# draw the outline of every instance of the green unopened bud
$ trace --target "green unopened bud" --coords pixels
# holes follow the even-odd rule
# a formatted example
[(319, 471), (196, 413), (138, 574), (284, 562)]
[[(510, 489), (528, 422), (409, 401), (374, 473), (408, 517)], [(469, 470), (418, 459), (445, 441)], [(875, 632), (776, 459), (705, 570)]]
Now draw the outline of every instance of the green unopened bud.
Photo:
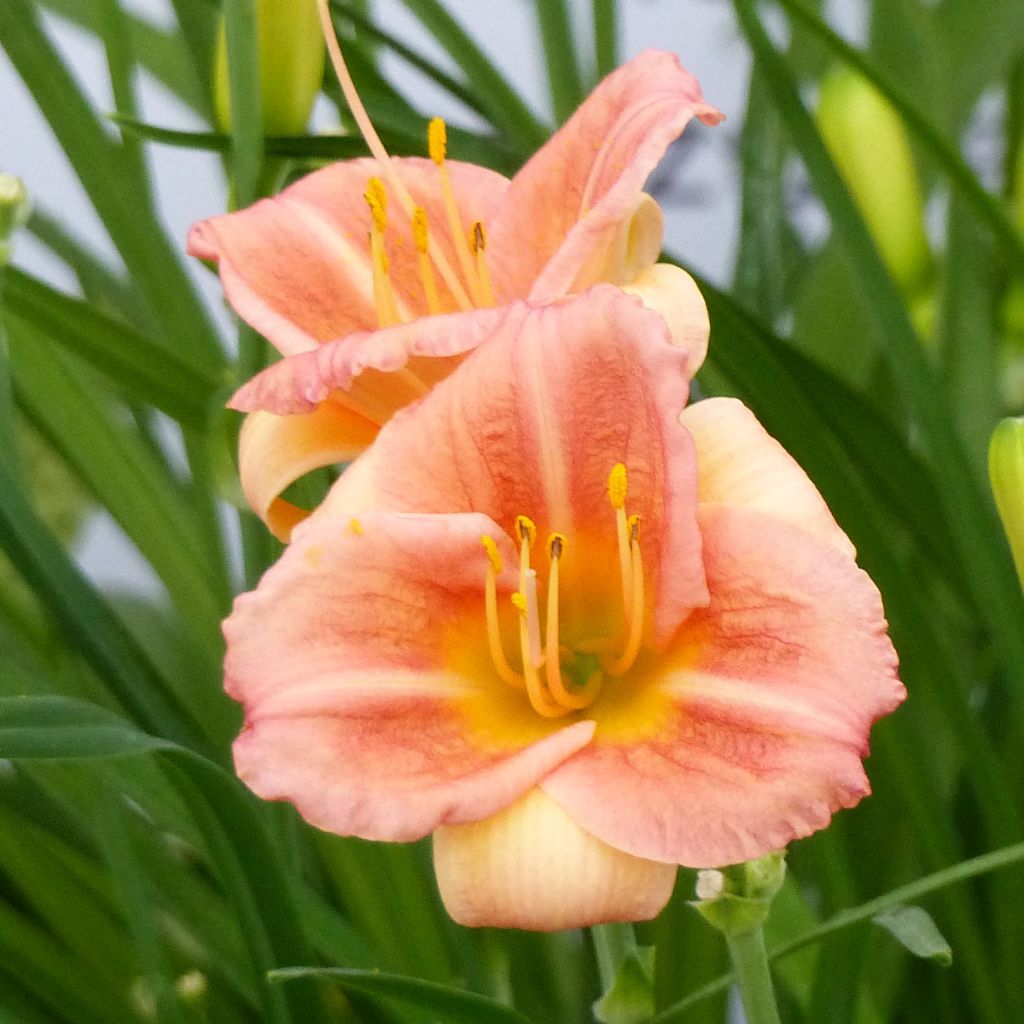
[[(302, 133), (307, 125), (314, 101), (321, 87), (324, 69), (324, 44), (315, 0), (256, 0), (262, 119), (266, 135), (290, 135)], [(225, 25), (222, 17), (217, 40), (214, 74), (214, 104), (217, 121), (223, 130), (230, 131), (231, 121), (227, 46)]]
[(905, 294), (912, 294), (926, 282), (932, 271), (931, 254), (925, 230), (924, 209), (919, 179), (902, 119), (885, 97), (866, 80), (852, 71), (843, 69), (828, 76), (822, 84), (818, 109), (818, 123), (824, 140), (860, 210), (890, 272)]
[(13, 236), (28, 220), (31, 210), (31, 206), (28, 193), (21, 179), (7, 172), (0, 172), (0, 269), (10, 260)]
[(1011, 549), (1019, 578), (1024, 586), (1024, 417), (1004, 419), (993, 432), (989, 448), (989, 472), (992, 489), (996, 503)]
[(786, 868), (784, 851), (766, 855), (755, 860), (720, 870), (704, 870), (698, 873), (696, 888), (697, 900), (690, 903), (712, 926), (729, 936), (739, 935), (761, 927), (768, 915), (772, 902), (783, 884)]

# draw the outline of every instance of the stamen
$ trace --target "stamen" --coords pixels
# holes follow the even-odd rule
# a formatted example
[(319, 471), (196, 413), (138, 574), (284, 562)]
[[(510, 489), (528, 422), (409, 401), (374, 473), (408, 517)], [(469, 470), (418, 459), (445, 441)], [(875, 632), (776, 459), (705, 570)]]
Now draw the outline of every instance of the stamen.
[[(369, 149), (407, 214), (412, 218), (415, 206), (411, 195), (398, 175), (393, 163), (371, 121), (355, 87), (335, 34), (327, 0), (317, 0), (322, 30), (330, 57), (341, 88), (361, 134)], [(430, 256), (459, 306), (465, 311), (473, 308), (470, 299), (454, 271), (435, 241), (431, 238), (429, 246)]]
[(414, 240), (418, 255), (421, 277), (430, 315), (436, 315), (442, 311), (436, 283), (428, 254), (430, 237), (428, 223), (425, 210), (418, 205), (414, 212), (412, 223)]
[(625, 649), (618, 659), (606, 669), (609, 675), (615, 677), (625, 674), (633, 666), (639, 653), (643, 634), (644, 612), (644, 575), (639, 543), (640, 516), (632, 515), (628, 522), (632, 571), (632, 589), (629, 613), (629, 631)]
[(531, 705), (536, 712), (545, 717), (553, 718), (565, 715), (569, 709), (552, 700), (543, 685), (536, 666), (532, 663), (530, 650), (529, 625), (529, 614), (530, 602), (522, 592), (515, 592), (511, 599), (514, 606), (519, 611), (520, 633), (520, 646), (523, 663), (527, 694)]
[(493, 289), (486, 258), (486, 234), (482, 223), (478, 221), (473, 224), (472, 235), (472, 249), (475, 256), (476, 270), (482, 297), (486, 306), (493, 306), (495, 301)]
[(384, 234), (387, 224), (387, 194), (382, 181), (375, 176), (369, 180), (364, 197), (371, 211), (372, 225), (370, 236), (371, 262), (375, 304), (380, 326), (385, 327), (401, 323), (401, 317), (398, 311), (397, 302), (389, 276), (389, 263), (384, 246)]
[(428, 125), (428, 148), (431, 159), (437, 165), (441, 186), (442, 195), (457, 256), (464, 278), (468, 284), (476, 305), (483, 305), (480, 287), (456, 200), (446, 160), (447, 146), (446, 124), (440, 117), (434, 117)]
[(489, 650), (495, 668), (501, 678), (511, 686), (521, 689), (526, 685), (524, 678), (513, 670), (505, 655), (502, 642), (499, 625), (497, 595), (497, 577), (502, 571), (502, 562), (495, 540), (487, 535), (482, 535), (481, 541), (488, 556), (489, 562), (485, 587), (486, 620)]
[(580, 709), (589, 705), (595, 698), (603, 683), (603, 677), (600, 671), (595, 672), (581, 689), (571, 693), (565, 686), (561, 669), (559, 635), (560, 631), (559, 616), (559, 563), (567, 542), (563, 534), (554, 533), (549, 540), (550, 564), (547, 593), (546, 654), (545, 668), (547, 685), (552, 699), (566, 709)]
[(610, 473), (608, 483), (608, 496), (616, 515), (616, 525), (621, 579), (626, 620), (626, 630), (630, 628), (631, 595), (633, 590), (629, 532), (625, 506), (627, 491), (627, 472), (624, 463), (616, 463)]

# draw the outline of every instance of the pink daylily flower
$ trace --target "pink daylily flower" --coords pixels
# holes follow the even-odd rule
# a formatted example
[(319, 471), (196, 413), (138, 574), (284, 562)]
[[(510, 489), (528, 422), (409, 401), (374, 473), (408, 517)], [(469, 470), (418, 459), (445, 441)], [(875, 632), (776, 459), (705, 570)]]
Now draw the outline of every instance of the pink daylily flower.
[(810, 480), (741, 403), (711, 398), (687, 408), (688, 359), (661, 316), (615, 287), (599, 286), (577, 298), (543, 307), (514, 302), (501, 312), (490, 336), (426, 396), (394, 415), (306, 521), (254, 592), (241, 596), (225, 625), (227, 690), (245, 706), (245, 726), (233, 749), (239, 777), (264, 798), (289, 800), (318, 828), (375, 840), (410, 841), (434, 832), (436, 871), (448, 910), (460, 922), (546, 930), (655, 916), (669, 898), (677, 865), (716, 867), (757, 857), (825, 826), (837, 808), (854, 806), (870, 789), (862, 765), (871, 724), (904, 699), (878, 593)]
[(678, 343), (689, 349), (692, 375), (704, 356), (696, 342), (707, 337), (707, 316), (693, 280), (680, 269), (656, 263), (661, 249), (662, 217), (656, 203), (642, 191), (647, 177), (692, 116), (712, 126), (723, 116), (704, 101), (698, 82), (670, 54), (649, 50), (605, 79), (565, 126), (511, 180), (483, 167), (444, 159), (443, 125), (434, 123), (431, 140), (432, 159), (352, 160), (312, 173), (280, 194), (245, 210), (197, 223), (189, 236), (190, 253), (217, 262), (227, 298), (238, 312), (287, 357), (240, 389), (231, 406), (249, 414), (239, 448), (242, 482), (253, 508), (283, 540), (305, 513), (278, 497), (290, 482), (314, 467), (352, 459), (395, 411), (445, 376), (493, 327), (493, 309), (520, 298), (543, 304), (581, 291), (597, 282), (612, 282), (634, 292), (665, 316)]

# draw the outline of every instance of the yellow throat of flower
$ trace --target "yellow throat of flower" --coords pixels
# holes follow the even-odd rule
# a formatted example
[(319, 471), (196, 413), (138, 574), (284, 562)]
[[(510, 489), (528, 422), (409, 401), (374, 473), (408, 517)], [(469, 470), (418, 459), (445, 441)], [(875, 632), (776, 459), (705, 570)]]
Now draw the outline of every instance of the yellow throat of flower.
[(536, 525), (525, 515), (518, 516), (514, 527), (519, 539), (519, 587), (509, 598), (518, 620), (520, 670), (515, 669), (505, 653), (501, 635), (497, 580), (503, 568), (496, 541), (486, 534), (481, 539), (488, 558), (485, 586), (485, 610), (488, 646), (495, 671), (508, 685), (525, 690), (532, 708), (543, 717), (557, 718), (589, 706), (597, 698), (607, 679), (622, 676), (632, 668), (640, 651), (644, 627), (644, 575), (639, 539), (640, 517), (626, 513), (627, 476), (624, 464), (615, 464), (608, 479), (608, 497), (615, 515), (625, 620), (625, 640), (614, 655), (609, 639), (587, 641), (571, 647), (562, 642), (560, 623), (560, 566), (569, 546), (565, 534), (553, 533), (548, 539), (549, 569), (546, 590), (546, 610), (543, 637), (536, 571), (531, 565), (531, 551), (536, 541)]

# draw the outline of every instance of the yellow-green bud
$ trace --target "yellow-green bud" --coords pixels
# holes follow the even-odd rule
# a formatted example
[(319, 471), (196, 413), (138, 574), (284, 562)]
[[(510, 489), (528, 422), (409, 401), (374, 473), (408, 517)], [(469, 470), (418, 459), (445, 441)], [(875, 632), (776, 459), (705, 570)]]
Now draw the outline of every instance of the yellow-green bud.
[(925, 229), (924, 209), (919, 179), (902, 119), (884, 96), (862, 77), (845, 68), (829, 75), (822, 83), (818, 109), (818, 124), (824, 140), (862, 214), (890, 272), (905, 294), (912, 294), (927, 281), (932, 269), (931, 254)]
[[(266, 135), (289, 135), (302, 133), (307, 125), (313, 104), (322, 84), (324, 68), (324, 44), (315, 0), (256, 0), (263, 130)], [(214, 104), (217, 121), (223, 130), (229, 131), (231, 124), (229, 78), (225, 24), (222, 17), (218, 34), (214, 73)]]
[(0, 172), (0, 267), (5, 266), (10, 257), (12, 237), (27, 221), (31, 211), (31, 206), (27, 190), (20, 178), (5, 172)]
[(993, 432), (989, 448), (989, 472), (992, 489), (1000, 516), (1010, 545), (1019, 578), (1024, 586), (1024, 417), (1004, 419)]

